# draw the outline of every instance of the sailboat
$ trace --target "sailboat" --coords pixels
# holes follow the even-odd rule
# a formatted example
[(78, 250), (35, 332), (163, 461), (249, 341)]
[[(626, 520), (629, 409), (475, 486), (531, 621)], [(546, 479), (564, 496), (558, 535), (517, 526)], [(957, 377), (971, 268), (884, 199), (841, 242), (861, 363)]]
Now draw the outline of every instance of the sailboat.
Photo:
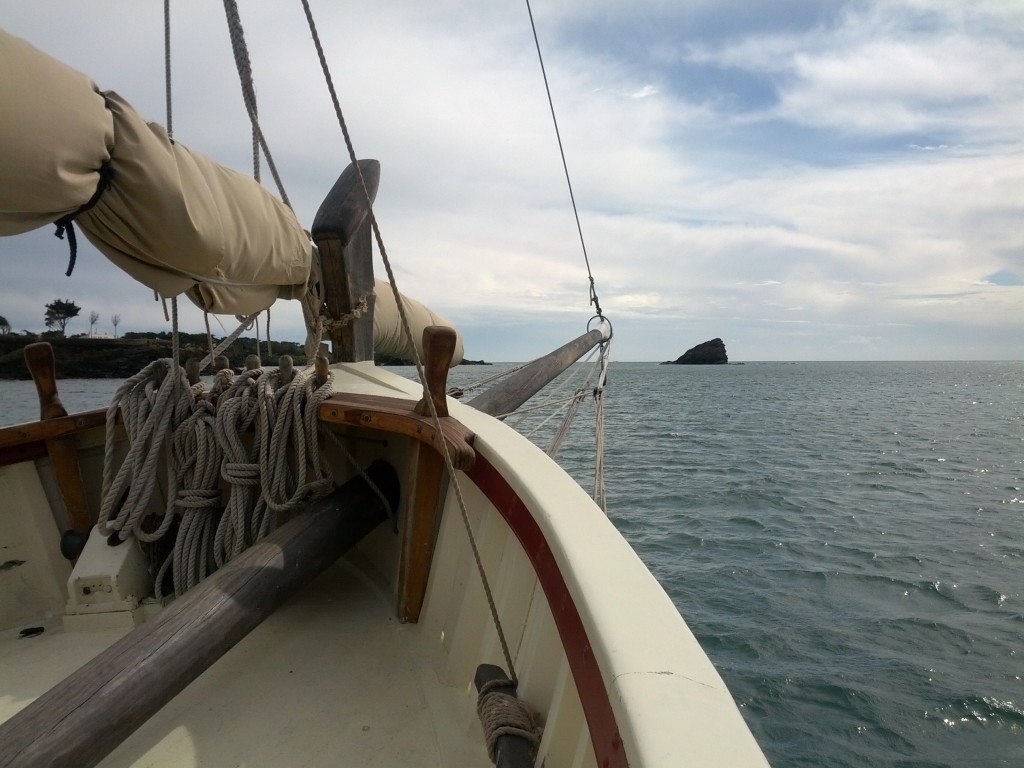
[[(40, 402), (39, 420), (0, 429), (0, 766), (365, 766), (767, 766), (724, 682), (670, 599), (595, 501), (543, 451), (502, 420), (586, 353), (609, 342), (610, 326), (601, 318), (582, 335), (465, 403), (446, 394), (448, 369), (462, 356), (460, 337), (445, 321), (372, 275), (373, 203), (381, 179), (380, 163), (354, 157), (325, 198), (307, 236), (287, 206), (251, 179), (222, 168), (138, 117), (129, 103), (25, 41), (0, 31), (4, 76), (0, 102), (46, 93), (30, 125), (4, 119), (0, 235), (56, 222), (70, 234), (76, 225), (114, 264), (163, 297), (187, 296), (205, 312), (251, 316), (278, 300), (302, 300), (311, 329), (306, 368), (285, 361), (236, 373), (223, 367), (206, 386), (173, 356), (124, 381), (109, 409), (68, 414), (60, 399), (52, 349), (43, 342), (25, 348)], [(397, 353), (420, 361), (420, 383), (374, 365), (374, 353), (397, 336)], [(75, 119), (55, 122), (46, 105)]]

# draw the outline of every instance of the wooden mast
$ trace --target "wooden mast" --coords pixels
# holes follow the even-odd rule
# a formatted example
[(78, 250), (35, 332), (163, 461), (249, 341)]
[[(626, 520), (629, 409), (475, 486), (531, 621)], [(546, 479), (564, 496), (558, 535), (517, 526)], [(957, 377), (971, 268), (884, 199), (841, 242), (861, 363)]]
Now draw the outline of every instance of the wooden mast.
[(324, 336), (332, 342), (331, 362), (355, 362), (373, 359), (373, 332), (374, 280), (372, 262), (372, 234), (368, 216), (379, 185), (380, 165), (376, 159), (358, 160), (359, 171), (366, 186), (365, 192), (353, 165), (347, 167), (327, 195), (314, 218), (311, 233), (319, 251), (322, 280), (321, 291), (332, 322)]

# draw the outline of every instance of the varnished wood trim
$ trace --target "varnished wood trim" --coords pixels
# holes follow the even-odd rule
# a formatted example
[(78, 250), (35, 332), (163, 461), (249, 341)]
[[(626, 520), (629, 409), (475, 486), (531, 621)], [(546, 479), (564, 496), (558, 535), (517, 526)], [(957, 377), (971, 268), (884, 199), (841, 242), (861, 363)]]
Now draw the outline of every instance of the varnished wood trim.
[(370, 429), (407, 436), (429, 445), (438, 453), (442, 453), (442, 440), (446, 443), (454, 465), (458, 469), (466, 469), (472, 466), (476, 454), (471, 445), (475, 435), (460, 423), (449, 417), (441, 418), (441, 428), (439, 432), (432, 418), (418, 415), (414, 410), (416, 402), (400, 398), (352, 394), (335, 394), (320, 405), (318, 416), (323, 422)]
[(36, 421), (4, 427), (0, 427), (0, 450), (36, 442), (44, 442), (51, 439), (105, 426), (106, 409), (98, 409), (43, 421)]
[(447, 476), (442, 456), (422, 443), (416, 443), (405, 488), (408, 506), (403, 529), (397, 593), (397, 611), (399, 619), (404, 622), (414, 623), (418, 622), (425, 598), (429, 576), (444, 499)]

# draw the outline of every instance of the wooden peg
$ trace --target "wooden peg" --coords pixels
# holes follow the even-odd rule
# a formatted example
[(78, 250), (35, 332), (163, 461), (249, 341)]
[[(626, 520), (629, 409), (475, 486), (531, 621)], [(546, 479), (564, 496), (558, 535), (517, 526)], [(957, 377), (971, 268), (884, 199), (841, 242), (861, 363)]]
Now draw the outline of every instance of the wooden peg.
[[(444, 326), (427, 326), (423, 332), (423, 344), (426, 387), (438, 416), (448, 416), (446, 393), (448, 371), (452, 361), (457, 341), (456, 332), (452, 328)], [(432, 412), (425, 396), (415, 407), (416, 414), (427, 416)]]
[[(76, 559), (80, 553), (92, 524), (87, 497), (79, 463), (77, 442), (72, 434), (46, 440), (46, 445), (61, 496), (66, 507), (76, 543), (65, 551), (69, 559)], [(50, 344), (45, 341), (27, 345), (24, 349), (25, 361), (35, 385), (40, 404), (40, 420), (44, 421), (68, 416), (60, 400), (57, 387), (54, 353)]]
[(326, 356), (318, 355), (315, 359), (315, 386), (318, 388), (324, 385), (328, 380), (330, 373), (330, 363)]
[(199, 366), (200, 361), (195, 357), (187, 359), (185, 369), (188, 382), (191, 386), (199, 383), (201, 379), (201, 372)]
[(23, 352), (26, 364), (35, 384), (40, 406), (40, 420), (47, 420), (60, 417), (67, 416), (67, 412), (62, 403), (58, 394), (55, 367), (55, 359), (51, 345), (47, 342), (36, 342), (25, 346)]
[(279, 372), (279, 385), (283, 386), (289, 384), (292, 380), (294, 376), (294, 368), (292, 356), (287, 355), (283, 355), (279, 360), (278, 368)]

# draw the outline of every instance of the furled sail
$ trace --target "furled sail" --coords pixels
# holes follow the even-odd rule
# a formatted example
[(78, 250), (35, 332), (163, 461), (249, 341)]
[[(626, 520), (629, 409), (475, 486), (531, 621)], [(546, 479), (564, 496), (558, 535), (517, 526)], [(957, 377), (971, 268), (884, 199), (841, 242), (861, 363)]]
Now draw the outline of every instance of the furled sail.
[[(415, 359), (412, 346), (402, 329), (401, 320), (390, 284), (385, 281), (377, 280), (374, 287), (375, 301), (373, 328), (374, 348), (377, 353), (384, 354), (410, 361)], [(402, 301), (421, 359), (423, 355), (422, 341), (423, 329), (432, 325), (454, 326), (442, 317), (418, 301), (402, 295)], [(459, 333), (451, 365), (460, 364), (464, 354), (463, 341)]]
[[(160, 125), (146, 121), (116, 92), (100, 90), (93, 80), (0, 28), (0, 154), (0, 236), (15, 235), (71, 217), (97, 249), (127, 274), (167, 298), (184, 292), (195, 304), (214, 314), (248, 315), (270, 307), (278, 298), (299, 298), (307, 291), (314, 246), (292, 211), (252, 178), (223, 167), (170, 138)], [(408, 342), (403, 339), (398, 312), (388, 284), (378, 285), (374, 324), (375, 346), (382, 352), (407, 359), (414, 357)], [(445, 321), (418, 302), (403, 297), (417, 345), (425, 326)], [(463, 355), (460, 339), (455, 360)]]
[[(201, 307), (215, 313), (248, 314), (267, 308), (279, 297), (294, 298), (305, 292), (312, 255), (311, 243), (291, 210), (252, 179), (220, 166), (168, 137), (161, 126), (144, 121), (116, 92), (103, 92), (88, 78), (23, 41), (0, 30), (0, 106), (5, 117), (0, 123), (0, 143), (5, 157), (0, 169), (0, 235), (17, 234), (77, 213), (102, 189), (92, 207), (76, 215), (75, 221), (98, 250), (129, 275), (166, 297), (185, 292)], [(106, 175), (110, 184), (100, 186)]]

